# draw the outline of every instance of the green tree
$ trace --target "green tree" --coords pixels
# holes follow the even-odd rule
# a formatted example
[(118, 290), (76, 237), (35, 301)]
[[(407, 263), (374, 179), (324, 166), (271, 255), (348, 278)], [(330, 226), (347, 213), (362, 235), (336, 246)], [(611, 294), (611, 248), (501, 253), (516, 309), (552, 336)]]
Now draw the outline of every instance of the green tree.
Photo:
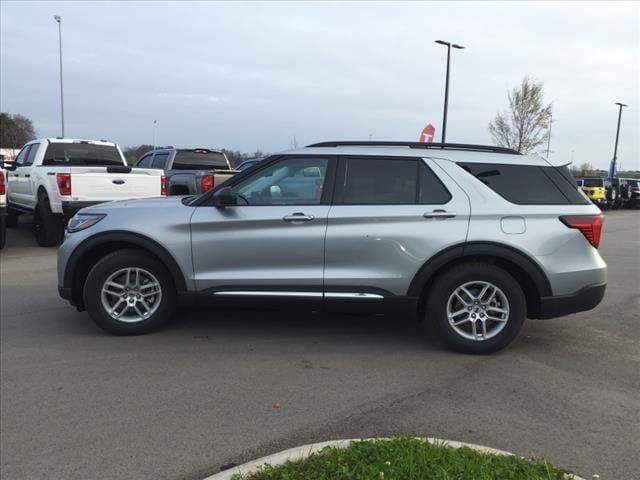
[(497, 145), (514, 149), (522, 153), (533, 153), (542, 150), (548, 138), (553, 105), (544, 105), (543, 96), (543, 83), (525, 76), (519, 88), (512, 89), (508, 94), (509, 107), (506, 111), (497, 114), (493, 121), (489, 122), (489, 131), (494, 141)]
[(36, 133), (31, 120), (24, 116), (18, 114), (14, 115), (2, 112), (0, 115), (0, 148), (19, 148), (36, 137)]

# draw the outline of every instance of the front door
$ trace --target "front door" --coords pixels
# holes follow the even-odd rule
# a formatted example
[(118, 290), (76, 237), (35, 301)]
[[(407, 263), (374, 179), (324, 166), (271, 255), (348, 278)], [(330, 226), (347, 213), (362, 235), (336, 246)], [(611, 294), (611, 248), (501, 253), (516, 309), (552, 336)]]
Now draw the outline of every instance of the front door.
[(15, 161), (16, 168), (12, 171), (7, 172), (8, 188), (8, 201), (13, 204), (28, 208), (32, 207), (31, 196), (31, 185), (30, 181), (31, 169), (31, 164), (38, 148), (38, 144), (28, 144), (20, 151)]
[(197, 290), (221, 297), (305, 297), (322, 299), (324, 259), (324, 244), (335, 160), (328, 157), (300, 156), (285, 157), (269, 162), (251, 175), (232, 184), (233, 193), (237, 201), (236, 205), (219, 208), (212, 206), (199, 206), (191, 219), (194, 274)]

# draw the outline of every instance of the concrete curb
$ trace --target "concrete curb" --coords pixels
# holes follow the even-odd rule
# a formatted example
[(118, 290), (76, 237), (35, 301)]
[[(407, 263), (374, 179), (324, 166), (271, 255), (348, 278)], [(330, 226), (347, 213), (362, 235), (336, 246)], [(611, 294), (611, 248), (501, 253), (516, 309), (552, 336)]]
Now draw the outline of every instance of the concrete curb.
[[(296, 461), (306, 459), (312, 454), (318, 452), (326, 447), (347, 448), (351, 443), (366, 440), (388, 440), (388, 438), (370, 438), (366, 439), (348, 439), (328, 441), (310, 444), (292, 448), (245, 463), (205, 478), (204, 480), (230, 480), (233, 475), (238, 474), (247, 475), (257, 472), (265, 463), (274, 466), (286, 463), (288, 461)], [(512, 453), (484, 446), (462, 442), (451, 441), (428, 437), (417, 437), (421, 440), (431, 443), (440, 443), (455, 448), (467, 447), (480, 452), (495, 455), (515, 455)], [(568, 476), (566, 480), (586, 480), (576, 475)]]

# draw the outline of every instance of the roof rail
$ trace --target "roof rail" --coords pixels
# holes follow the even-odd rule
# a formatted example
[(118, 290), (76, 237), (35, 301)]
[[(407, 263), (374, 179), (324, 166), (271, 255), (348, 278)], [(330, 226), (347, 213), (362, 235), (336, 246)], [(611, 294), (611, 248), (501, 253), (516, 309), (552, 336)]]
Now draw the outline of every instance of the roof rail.
[(309, 145), (305, 148), (351, 146), (395, 146), (406, 147), (416, 149), (434, 149), (453, 150), (476, 151), (511, 154), (516, 154), (520, 155), (521, 153), (513, 149), (503, 147), (487, 145), (460, 144), (456, 143), (432, 143), (414, 142), (392, 141), (330, 141), (328, 142), (322, 142)]

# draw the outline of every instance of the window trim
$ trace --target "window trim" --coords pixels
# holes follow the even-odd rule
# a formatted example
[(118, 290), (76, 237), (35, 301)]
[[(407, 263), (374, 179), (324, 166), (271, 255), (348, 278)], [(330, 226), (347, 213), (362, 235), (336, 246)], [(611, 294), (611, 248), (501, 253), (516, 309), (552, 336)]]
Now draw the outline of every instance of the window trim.
[[(428, 205), (447, 205), (453, 198), (452, 193), (435, 171), (427, 164), (425, 158), (420, 157), (387, 156), (365, 155), (344, 155), (339, 158), (339, 164), (334, 189), (334, 205), (353, 206), (405, 206)], [(395, 161), (412, 161), (416, 163), (416, 191), (415, 198), (413, 203), (347, 203), (344, 201), (346, 185), (346, 167), (349, 159), (368, 159), (374, 161), (380, 160)], [(442, 203), (420, 203), (420, 171), (421, 163), (436, 178), (448, 195), (448, 199)]]

